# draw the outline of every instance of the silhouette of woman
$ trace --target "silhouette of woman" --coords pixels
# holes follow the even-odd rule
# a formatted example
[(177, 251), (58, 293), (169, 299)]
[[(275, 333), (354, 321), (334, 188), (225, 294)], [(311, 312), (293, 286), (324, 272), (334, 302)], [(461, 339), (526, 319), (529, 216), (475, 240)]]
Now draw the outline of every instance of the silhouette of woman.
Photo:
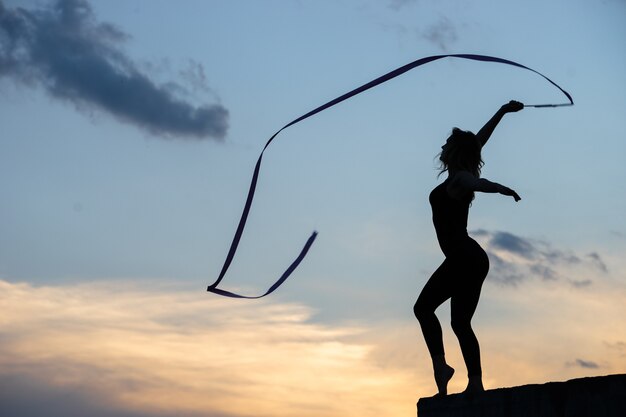
[(480, 171), (483, 164), (481, 150), (502, 118), (506, 113), (520, 111), (524, 106), (521, 102), (511, 101), (499, 109), (477, 134), (455, 128), (440, 152), (441, 174), (447, 171), (449, 175), (444, 182), (435, 187), (429, 196), (437, 238), (445, 257), (444, 261), (427, 282), (414, 305), (414, 313), (420, 324), (433, 364), (435, 381), (440, 395), (447, 395), (447, 386), (455, 371), (446, 363), (445, 358), (441, 326), (434, 312), (446, 299), (451, 299), (451, 326), (458, 339), (467, 369), (469, 382), (465, 392), (483, 392), (479, 344), (471, 326), (471, 320), (478, 303), (482, 285), (489, 268), (489, 260), (483, 249), (467, 234), (467, 222), (469, 207), (475, 192), (499, 193), (520, 200), (519, 194), (509, 188), (480, 177)]

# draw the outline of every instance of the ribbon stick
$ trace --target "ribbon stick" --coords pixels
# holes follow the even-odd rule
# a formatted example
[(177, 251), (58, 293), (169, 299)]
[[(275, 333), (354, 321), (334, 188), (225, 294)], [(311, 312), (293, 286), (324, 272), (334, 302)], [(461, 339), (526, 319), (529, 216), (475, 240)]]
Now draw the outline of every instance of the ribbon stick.
[(263, 148), (256, 163), (246, 201), (240, 220), (221, 271), (214, 283), (208, 286), (207, 291), (220, 295), (235, 298), (261, 298), (270, 294), (283, 284), (304, 258), (312, 245), (317, 235), (315, 231), (309, 237), (299, 255), (275, 283), (262, 295), (254, 296), (245, 296), (217, 288), (223, 279), (231, 264), (244, 231), (254, 196), (261, 165), (263, 154), (277, 135), (285, 129), (318, 113), (394, 78), (410, 70), (425, 64), (447, 57), (505, 64), (510, 65), (531, 71), (542, 77), (562, 92), (568, 99), (570, 103), (525, 105), (525, 107), (535, 107), (539, 108), (569, 106), (574, 104), (571, 95), (554, 82), (544, 75), (533, 69), (515, 62), (501, 58), (490, 56), (470, 54), (448, 54), (423, 57), (387, 73), (322, 105), (288, 123), (271, 136)]
[(526, 108), (528, 107), (541, 108), (551, 108), (556, 107), (571, 106), (574, 104), (572, 103), (562, 103), (560, 104), (524, 104), (525, 109)]

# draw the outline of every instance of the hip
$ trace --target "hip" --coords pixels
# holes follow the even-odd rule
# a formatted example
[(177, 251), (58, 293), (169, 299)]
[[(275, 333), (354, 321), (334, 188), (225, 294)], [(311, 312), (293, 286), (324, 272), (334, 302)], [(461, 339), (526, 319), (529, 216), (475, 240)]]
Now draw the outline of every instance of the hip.
[(470, 258), (473, 262), (489, 264), (488, 256), (484, 250), (474, 239), (467, 235), (443, 242), (442, 241), (441, 248), (447, 258)]

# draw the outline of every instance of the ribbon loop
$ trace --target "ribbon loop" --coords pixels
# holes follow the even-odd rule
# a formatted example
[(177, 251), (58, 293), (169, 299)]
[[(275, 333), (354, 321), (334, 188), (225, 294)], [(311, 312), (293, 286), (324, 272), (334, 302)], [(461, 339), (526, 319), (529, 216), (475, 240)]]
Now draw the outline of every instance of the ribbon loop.
[(447, 54), (424, 57), (402, 66), (332, 100), (316, 108), (288, 123), (271, 136), (263, 148), (255, 166), (245, 205), (236, 231), (225, 261), (218, 277), (214, 283), (208, 286), (207, 291), (223, 296), (234, 298), (242, 298), (253, 299), (265, 297), (270, 294), (283, 284), (304, 258), (317, 236), (317, 231), (312, 233), (298, 256), (276, 282), (263, 294), (258, 296), (245, 296), (217, 288), (223, 279), (236, 253), (238, 245), (243, 234), (254, 196), (261, 165), (263, 154), (277, 135), (285, 129), (318, 113), (394, 78), (410, 70), (425, 64), (447, 57), (458, 58), (479, 61), (500, 63), (510, 65), (531, 71), (539, 75), (561, 91), (568, 99), (570, 103), (526, 105), (524, 107), (535, 107), (539, 108), (569, 106), (574, 104), (570, 94), (546, 76), (533, 69), (513, 61), (491, 56), (468, 54)]

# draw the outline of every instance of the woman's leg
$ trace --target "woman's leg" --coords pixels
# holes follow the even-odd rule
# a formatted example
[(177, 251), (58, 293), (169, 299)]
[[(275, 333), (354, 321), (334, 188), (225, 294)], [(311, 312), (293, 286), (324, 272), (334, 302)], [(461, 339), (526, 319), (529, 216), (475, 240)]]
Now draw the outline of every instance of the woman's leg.
[(469, 389), (477, 388), (482, 391), (482, 373), (479, 343), (471, 325), (471, 320), (477, 306), (480, 294), (480, 287), (452, 297), (451, 302), (451, 326), (458, 339), (466, 366), (468, 373), (468, 377), (471, 383), (468, 387)]
[(451, 326), (457, 337), (459, 342), (468, 373), (469, 382), (467, 391), (482, 391), (482, 373), (479, 343), (471, 325), (471, 321), (477, 307), (483, 282), (488, 272), (489, 264), (485, 253), (479, 247), (479, 251), (474, 250), (469, 252), (471, 259), (467, 259), (464, 263), (466, 268), (460, 290), (451, 297)]
[(431, 356), (432, 357), (444, 355), (444, 350), (442, 332), (441, 326), (434, 312), (441, 304), (451, 297), (451, 278), (449, 277), (450, 263), (447, 258), (433, 274), (424, 287), (419, 296), (414, 306), (414, 313), (421, 326), (424, 337)]
[(444, 351), (442, 331), (441, 326), (434, 312), (439, 306), (451, 296), (452, 284), (451, 286), (450, 262), (446, 259), (430, 278), (420, 294), (414, 306), (414, 313), (420, 324), (428, 348), (432, 359), (436, 383), (440, 394), (447, 395), (447, 384), (454, 372), (454, 369), (446, 364)]

